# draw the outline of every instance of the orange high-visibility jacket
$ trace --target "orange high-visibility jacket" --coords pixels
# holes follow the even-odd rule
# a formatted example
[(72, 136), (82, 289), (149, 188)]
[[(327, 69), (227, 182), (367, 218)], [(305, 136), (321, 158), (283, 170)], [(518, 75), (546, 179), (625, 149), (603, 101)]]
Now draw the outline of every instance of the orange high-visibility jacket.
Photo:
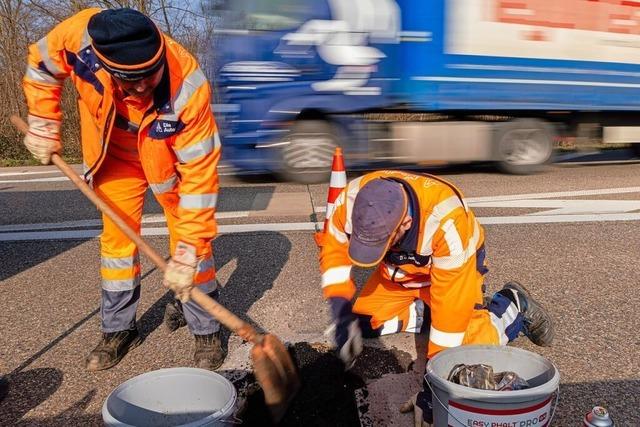
[(378, 267), (383, 277), (405, 288), (430, 287), (431, 326), (428, 355), (432, 355), (445, 348), (457, 346), (461, 344), (476, 305), (482, 303), (483, 266), (477, 265), (476, 252), (484, 246), (484, 231), (467, 205), (461, 192), (450, 183), (432, 176), (385, 170), (370, 173), (351, 181), (338, 197), (330, 217), (320, 256), (323, 294), (324, 298), (341, 297), (351, 300), (354, 296), (356, 289), (351, 277), (352, 263), (348, 255), (349, 239), (352, 232), (352, 212), (354, 201), (361, 187), (373, 179), (383, 177), (395, 179), (411, 190), (418, 205), (412, 215), (417, 230), (410, 248), (406, 247), (401, 251), (392, 248)]
[[(159, 203), (177, 216), (176, 230), (180, 239), (196, 246), (198, 254), (210, 252), (210, 242), (217, 232), (214, 216), (218, 190), (217, 164), (220, 157), (220, 141), (210, 104), (211, 92), (208, 82), (193, 56), (175, 41), (164, 35), (166, 44), (166, 65), (163, 80), (155, 90), (153, 107), (145, 115), (138, 131), (138, 150), (145, 175)], [(61, 121), (60, 98), (64, 79), (70, 77), (78, 91), (85, 179), (89, 183), (104, 160), (109, 144), (111, 130), (116, 118), (114, 102), (114, 83), (109, 73), (101, 67), (91, 45), (87, 27), (90, 18), (101, 10), (96, 8), (84, 10), (62, 22), (44, 37), (29, 48), (28, 63), (23, 83), (30, 114)]]

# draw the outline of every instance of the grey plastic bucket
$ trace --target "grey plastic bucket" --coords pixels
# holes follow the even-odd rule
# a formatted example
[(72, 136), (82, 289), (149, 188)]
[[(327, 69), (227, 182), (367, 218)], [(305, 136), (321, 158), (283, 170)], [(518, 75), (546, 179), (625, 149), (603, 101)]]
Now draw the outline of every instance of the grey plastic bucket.
[[(542, 427), (550, 425), (557, 402), (560, 377), (557, 368), (549, 361), (540, 355), (518, 348), (501, 346), (468, 345), (448, 349), (439, 353), (428, 361), (425, 377), (433, 393), (434, 427), (450, 426), (454, 427), (485, 426)], [(469, 364), (487, 364), (493, 367), (495, 372), (512, 371), (528, 381), (532, 387), (524, 390), (508, 391), (490, 391), (471, 388), (447, 381), (448, 374), (455, 365), (460, 363)], [(554, 392), (556, 397), (555, 405), (553, 401)]]
[(233, 384), (220, 374), (202, 369), (182, 367), (156, 370), (134, 377), (120, 385), (109, 394), (102, 407), (102, 415), (105, 426), (113, 427), (138, 426), (169, 426), (194, 427), (227, 425), (233, 419), (237, 395)]

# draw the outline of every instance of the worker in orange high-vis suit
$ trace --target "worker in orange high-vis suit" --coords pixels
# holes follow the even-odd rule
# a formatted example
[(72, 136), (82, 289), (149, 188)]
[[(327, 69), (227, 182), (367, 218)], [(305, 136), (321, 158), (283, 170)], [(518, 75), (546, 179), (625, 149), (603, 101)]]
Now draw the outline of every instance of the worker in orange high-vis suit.
[[(367, 174), (349, 183), (334, 202), (335, 207), (330, 215), (320, 254), (323, 295), (330, 305), (338, 354), (348, 369), (362, 349), (362, 338), (400, 332), (420, 333), (429, 327), (428, 358), (447, 348), (468, 344), (487, 344), (504, 345), (522, 333), (539, 345), (549, 345), (553, 338), (554, 329), (549, 315), (531, 296), (523, 286), (515, 282), (508, 283), (485, 304), (483, 297), (483, 278), (487, 270), (485, 262), (484, 232), (460, 191), (451, 184), (433, 176), (386, 170)], [(431, 398), (425, 383), (424, 390), (412, 399), (411, 406), (415, 406), (418, 425), (431, 422)], [(350, 274), (353, 265), (376, 268), (353, 303), (356, 290)], [(429, 308), (431, 319), (430, 327), (423, 320)]]
[[(24, 142), (33, 155), (46, 165), (53, 154), (61, 151), (60, 132), (61, 120), (60, 99), (64, 79), (69, 77), (78, 91), (81, 125), (84, 177), (99, 195), (136, 231), (140, 232), (145, 191), (149, 186), (164, 210), (170, 235), (171, 259), (164, 277), (164, 284), (173, 290), (182, 303), (169, 303), (165, 317), (173, 330), (186, 322), (195, 337), (195, 365), (213, 370), (221, 365), (225, 356), (219, 337), (220, 324), (189, 300), (189, 291), (194, 285), (213, 297), (217, 296), (212, 244), (216, 231), (214, 215), (218, 190), (217, 164), (220, 157), (220, 141), (211, 108), (211, 90), (206, 78), (193, 56), (171, 38), (163, 34), (147, 16), (135, 10), (125, 8), (111, 10), (87, 9), (67, 19), (29, 48), (28, 64), (23, 83), (29, 110), (29, 130)], [(136, 325), (136, 309), (140, 295), (140, 263), (138, 249), (107, 216), (103, 216), (104, 227), (100, 238), (101, 252), (102, 300), (101, 308), (102, 338), (86, 359), (86, 369), (91, 370), (107, 369), (118, 363), (124, 355), (141, 341)]]

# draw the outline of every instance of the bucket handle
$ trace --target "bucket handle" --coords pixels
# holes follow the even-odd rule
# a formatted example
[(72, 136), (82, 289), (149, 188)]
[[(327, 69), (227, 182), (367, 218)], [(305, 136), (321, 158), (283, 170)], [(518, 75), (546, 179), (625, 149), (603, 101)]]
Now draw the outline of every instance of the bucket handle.
[[(467, 427), (467, 424), (462, 423), (461, 421), (457, 419), (454, 415), (449, 412), (448, 405), (445, 405), (439, 398), (435, 392), (426, 374), (425, 373), (424, 379), (430, 390), (432, 395), (447, 413), (451, 417), (462, 427)], [(560, 393), (560, 387), (558, 384), (558, 388), (553, 392), (557, 395), (553, 407), (553, 409), (549, 418), (547, 425), (550, 426), (553, 419), (558, 406), (559, 399)]]

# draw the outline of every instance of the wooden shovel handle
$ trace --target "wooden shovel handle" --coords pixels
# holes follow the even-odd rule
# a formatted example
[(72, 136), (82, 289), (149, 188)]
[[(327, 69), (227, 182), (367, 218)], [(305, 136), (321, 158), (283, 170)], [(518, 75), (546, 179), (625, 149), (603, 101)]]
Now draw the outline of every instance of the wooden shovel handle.
[[(110, 206), (101, 199), (97, 195), (89, 186), (57, 153), (51, 155), (51, 162), (61, 170), (63, 174), (71, 180), (75, 185), (97, 208), (101, 212), (111, 219), (122, 232), (137, 245), (140, 251), (150, 258), (157, 267), (164, 272), (167, 267), (166, 261), (134, 231), (128, 225)], [(261, 344), (263, 336), (257, 333), (253, 327), (207, 295), (195, 286), (190, 293), (191, 299), (225, 326), (245, 340), (257, 344)], [(10, 119), (19, 131), (26, 134), (29, 126), (17, 115), (12, 115)]]

